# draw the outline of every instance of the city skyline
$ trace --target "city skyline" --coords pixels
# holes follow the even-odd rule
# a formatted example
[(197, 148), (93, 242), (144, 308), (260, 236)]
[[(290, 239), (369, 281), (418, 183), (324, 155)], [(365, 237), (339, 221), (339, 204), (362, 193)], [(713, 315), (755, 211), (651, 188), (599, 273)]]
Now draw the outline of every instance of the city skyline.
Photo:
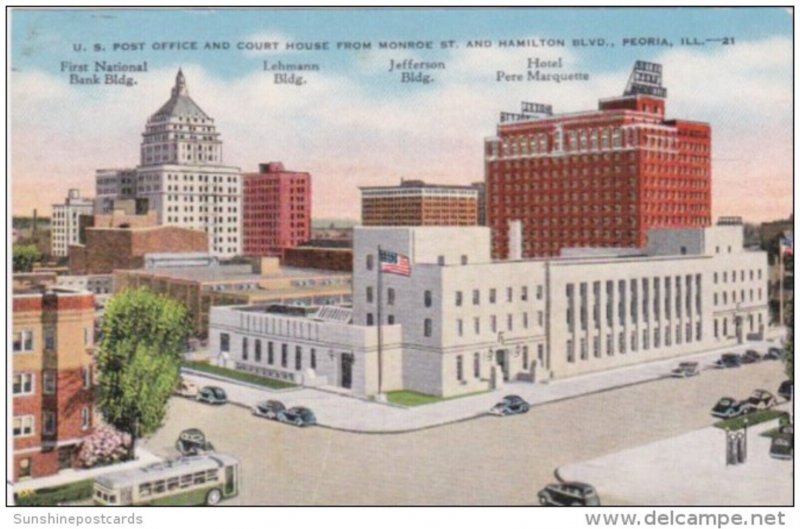
[[(657, 27), (658, 10), (550, 10), (495, 11), (431, 10), (422, 18), (418, 10), (359, 12), (274, 11), (270, 12), (212, 11), (127, 11), (125, 17), (101, 12), (15, 12), (12, 27), (11, 122), (12, 213), (27, 215), (36, 207), (42, 217), (74, 187), (93, 197), (95, 169), (136, 165), (138, 138), (147, 116), (163, 102), (178, 68), (182, 66), (192, 98), (215, 119), (226, 147), (225, 162), (251, 173), (263, 162), (275, 161), (315, 175), (314, 209), (316, 218), (359, 218), (359, 186), (397, 184), (401, 178), (465, 185), (484, 179), (483, 140), (495, 133), (499, 111), (515, 111), (521, 99), (552, 104), (555, 113), (595, 110), (597, 99), (621, 95), (634, 60), (641, 59), (663, 64), (668, 118), (688, 116), (712, 124), (712, 217), (737, 214), (752, 222), (788, 216), (792, 207), (792, 141), (791, 16), (781, 9), (673, 10), (670, 27)], [(214, 38), (231, 42), (331, 42), (328, 52), (123, 52), (83, 58), (131, 63), (148, 61), (148, 69), (133, 87), (70, 85), (59, 63), (75, 59), (72, 43), (113, 42), (160, 42), (158, 29), (178, 19), (186, 21), (215, 16)], [(532, 38), (543, 35), (568, 40), (602, 34), (611, 40), (627, 36), (626, 25), (634, 20), (639, 34), (659, 34), (675, 40), (698, 32), (735, 36), (735, 46), (579, 48), (498, 48), (501, 38)], [(518, 67), (530, 57), (563, 61), (565, 71), (585, 71), (592, 78), (582, 83), (498, 83), (494, 72)], [(459, 49), (336, 51), (336, 41), (388, 41), (398, 36), (438, 41), (449, 37), (459, 42)], [(387, 68), (406, 59), (443, 61), (446, 67), (435, 83), (404, 86)], [(321, 71), (309, 73), (307, 86), (274, 85), (272, 74), (260, 70), (263, 62), (318, 63)], [(362, 23), (354, 32), (330, 23), (330, 16), (376, 17), (383, 34)], [(195, 28), (177, 30), (170, 40), (181, 41), (186, 31), (197, 42), (213, 35)], [(467, 39), (493, 40), (492, 48), (466, 49)], [(55, 30), (39, 30), (54, 14), (67, 22)], [(446, 33), (436, 28), (436, 21), (450, 20)], [(152, 23), (144, 33), (131, 19)], [(56, 184), (42, 186), (44, 174)], [(549, 30), (559, 20), (565, 29)]]

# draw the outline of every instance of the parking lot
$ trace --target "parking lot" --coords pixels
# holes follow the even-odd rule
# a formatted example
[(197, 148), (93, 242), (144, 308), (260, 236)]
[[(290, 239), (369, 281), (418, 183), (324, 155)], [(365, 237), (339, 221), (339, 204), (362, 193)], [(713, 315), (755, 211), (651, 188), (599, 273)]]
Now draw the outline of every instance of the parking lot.
[[(633, 448), (709, 426), (714, 422), (708, 411), (722, 395), (745, 399), (755, 387), (775, 392), (784, 377), (782, 363), (772, 361), (732, 369), (703, 371), (699, 376), (686, 379), (665, 379), (535, 406), (528, 414), (509, 417), (485, 417), (409, 433), (359, 434), (314, 427), (302, 429), (252, 416), (248, 410), (230, 405), (214, 407), (178, 397), (171, 399), (165, 426), (145, 443), (148, 449), (161, 456), (175, 455), (174, 444), (180, 431), (191, 426), (201, 428), (219, 451), (236, 455), (242, 462), (242, 493), (229, 503), (248, 505), (535, 505), (537, 491), (554, 479), (553, 471), (558, 467)], [(686, 480), (692, 479), (692, 458), (703, 454), (686, 453)], [(603, 503), (630, 503), (636, 499), (611, 497)], [(681, 490), (675, 490), (675, 498), (681, 498)]]

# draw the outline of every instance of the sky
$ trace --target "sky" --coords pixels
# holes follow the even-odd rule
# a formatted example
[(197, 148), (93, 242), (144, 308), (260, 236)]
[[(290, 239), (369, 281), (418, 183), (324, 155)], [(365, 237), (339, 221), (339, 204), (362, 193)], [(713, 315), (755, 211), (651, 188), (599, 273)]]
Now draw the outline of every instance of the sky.
[[(168, 99), (177, 69), (183, 68), (191, 97), (214, 119), (224, 145), (224, 163), (254, 173), (261, 162), (282, 161), (287, 169), (312, 173), (314, 218), (359, 218), (359, 186), (398, 183), (401, 178), (419, 178), (436, 183), (463, 184), (483, 180), (483, 140), (494, 135), (500, 111), (518, 111), (521, 100), (551, 104), (555, 113), (596, 109), (598, 99), (621, 95), (636, 59), (663, 64), (663, 84), (668, 90), (667, 117), (709, 122), (712, 127), (712, 216), (738, 215), (755, 222), (787, 217), (792, 207), (793, 84), (792, 9), (780, 8), (646, 8), (408, 9), (291, 9), (12, 10), (10, 36), (10, 167), (13, 214), (49, 215), (53, 203), (63, 202), (69, 187), (93, 197), (95, 168), (136, 167), (146, 119)], [(71, 83), (69, 65), (86, 65), (88, 71), (74, 75), (92, 77), (95, 61), (128, 64), (147, 62), (148, 71), (133, 75), (136, 85)], [(499, 82), (497, 72), (526, 73), (528, 58), (561, 60), (562, 67), (552, 73), (587, 73), (589, 80), (558, 83), (537, 81)], [(317, 64), (320, 71), (303, 73), (305, 85), (275, 84), (275, 72), (263, 70), (263, 64)], [(405, 60), (444, 63), (444, 69), (412, 71), (433, 76), (430, 84), (401, 82), (401, 74), (388, 68)], [(514, 48), (499, 46), (501, 39), (564, 39), (566, 46)], [(430, 42), (433, 49), (378, 49), (379, 42)], [(277, 43), (278, 50), (238, 50), (237, 43)], [(342, 49), (339, 43), (371, 43), (371, 49)], [(287, 45), (323, 46), (328, 50), (286, 50)], [(655, 38), (656, 45), (630, 45), (642, 39)], [(470, 42), (491, 43), (491, 47), (469, 47)], [(681, 45), (681, 38), (705, 45)], [(218, 49), (204, 49), (205, 43), (215, 43)], [(175, 49), (195, 43), (198, 49)]]

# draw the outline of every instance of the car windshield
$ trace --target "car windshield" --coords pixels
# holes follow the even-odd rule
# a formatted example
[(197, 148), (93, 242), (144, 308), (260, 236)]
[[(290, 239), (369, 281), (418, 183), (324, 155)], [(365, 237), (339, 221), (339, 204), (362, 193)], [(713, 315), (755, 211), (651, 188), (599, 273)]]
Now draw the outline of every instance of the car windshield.
[(786, 439), (780, 438), (775, 438), (773, 441), (773, 445), (778, 446), (789, 446), (790, 442)]
[(720, 399), (717, 405), (718, 406), (730, 406), (734, 404), (734, 400), (727, 398), (722, 398), (724, 399)]
[(304, 409), (299, 412), (299, 415), (304, 419), (309, 419), (313, 417), (313, 413), (309, 410), (308, 409)]
[(211, 391), (215, 397), (220, 398), (225, 398), (226, 396), (225, 392), (223, 389), (219, 388), (211, 388)]

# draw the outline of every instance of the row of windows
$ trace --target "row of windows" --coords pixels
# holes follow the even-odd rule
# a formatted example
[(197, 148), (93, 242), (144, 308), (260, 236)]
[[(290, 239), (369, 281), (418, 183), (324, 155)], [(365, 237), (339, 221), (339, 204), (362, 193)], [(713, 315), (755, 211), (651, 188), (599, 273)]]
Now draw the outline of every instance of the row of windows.
[[(35, 416), (31, 415), (23, 415), (13, 417), (12, 426), (12, 433), (14, 438), (30, 437), (36, 434)], [(53, 435), (56, 431), (56, 424), (57, 420), (54, 412), (46, 410), (42, 412), (43, 434), (48, 435)], [(81, 409), (81, 429), (85, 431), (91, 427), (91, 410), (87, 405)]]
[[(253, 339), (253, 361), (259, 363), (263, 362), (264, 358), (261, 339)], [(276, 345), (273, 341), (266, 341), (266, 364), (271, 365), (275, 365)], [(289, 345), (285, 343), (280, 343), (280, 366), (284, 368), (289, 368)], [(294, 357), (294, 369), (298, 371), (303, 370), (303, 347), (299, 346), (295, 346)], [(242, 361), (249, 361), (250, 357), (250, 339), (247, 337), (243, 337), (241, 347), (241, 357)], [(220, 352), (230, 352), (230, 335), (227, 333), (220, 333)], [(317, 357), (315, 348), (310, 348), (309, 353), (309, 365), (311, 369), (316, 369), (317, 365)]]
[[(601, 350), (601, 336), (594, 336), (591, 341), (591, 355), (596, 358), (601, 358), (604, 351), (606, 356), (612, 356), (616, 353), (625, 354), (630, 350), (630, 352), (645, 351), (651, 349), (651, 338), (653, 348), (662, 348), (662, 327), (655, 327), (651, 329), (645, 329), (640, 333), (634, 330), (628, 333), (624, 331), (618, 333), (616, 344), (614, 340), (614, 334), (610, 333), (606, 334), (605, 349)], [(702, 340), (702, 326), (700, 322), (696, 322), (693, 333), (692, 324), (687, 322), (686, 324), (675, 324), (674, 329), (674, 339), (676, 345), (683, 343), (685, 337), (686, 343)], [(580, 360), (589, 360), (589, 342), (587, 338), (580, 338), (578, 343)], [(568, 363), (575, 363), (576, 357), (575, 342), (569, 338), (566, 342), (566, 358)], [(663, 346), (667, 347), (672, 345), (673, 337), (673, 326), (664, 326), (663, 331)]]
[[(732, 303), (743, 302), (747, 301), (746, 296), (746, 291), (742, 288), (737, 302), (737, 291), (734, 290), (730, 291)], [(754, 289), (749, 289), (749, 301), (755, 301), (754, 292), (757, 293), (757, 300), (761, 302), (763, 293), (761, 288), (759, 288), (754, 291)], [(723, 305), (728, 303), (728, 291), (724, 291), (722, 294), (722, 303)], [(716, 291), (713, 296), (714, 307), (718, 305), (719, 296)]]
[[(498, 333), (498, 321), (496, 315), (490, 315), (489, 320), (490, 324), (489, 329), (491, 333)], [(481, 317), (474, 317), (472, 321), (474, 334), (481, 335)], [(464, 337), (464, 319), (456, 319), (456, 332), (459, 337)], [(510, 332), (514, 329), (514, 314), (506, 314), (506, 330)], [(522, 323), (522, 329), (529, 329), (529, 318), (527, 312), (523, 312), (520, 319)], [(540, 328), (544, 326), (544, 320), (543, 311), (537, 311), (536, 323)]]
[[(739, 281), (744, 281), (747, 276), (751, 282), (757, 276), (758, 281), (762, 279), (762, 269), (752, 270), (747, 271), (743, 269), (741, 270), (730, 270), (730, 276), (731, 282), (737, 282), (737, 276), (739, 277)], [(723, 283), (727, 283), (729, 275), (728, 271), (723, 271), (721, 274)], [(718, 284), (720, 274), (718, 272), (714, 272), (713, 279), (714, 284)], [(716, 246), (716, 253), (720, 254), (720, 247)], [(731, 246), (728, 246), (728, 253), (732, 252)]]

